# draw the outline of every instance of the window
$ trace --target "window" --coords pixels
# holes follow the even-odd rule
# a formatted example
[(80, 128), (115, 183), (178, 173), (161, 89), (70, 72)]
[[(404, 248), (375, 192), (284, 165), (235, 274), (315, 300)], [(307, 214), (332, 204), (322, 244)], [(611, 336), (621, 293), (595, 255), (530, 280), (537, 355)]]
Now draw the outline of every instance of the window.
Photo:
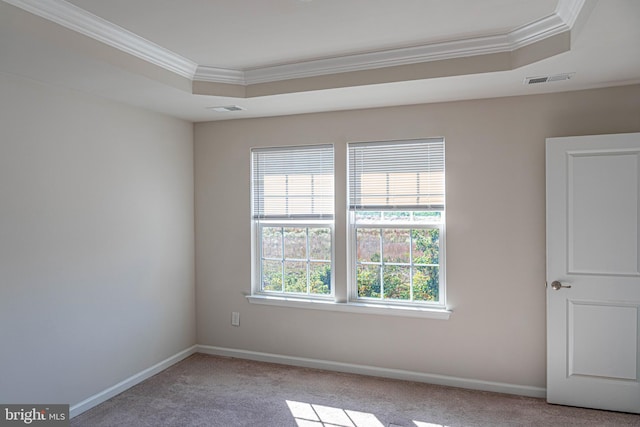
[[(444, 140), (439, 138), (417, 140), (352, 143), (347, 145), (347, 156), (339, 156), (335, 166), (333, 145), (257, 148), (251, 150), (252, 278), (252, 291), (248, 298), (251, 303), (324, 310), (444, 319), (451, 315), (445, 304), (445, 189)], [(348, 193), (348, 197), (334, 198), (335, 188), (341, 194)], [(335, 170), (348, 172), (338, 174), (340, 181), (335, 182)], [(334, 212), (339, 215), (335, 224)]]
[(349, 208), (350, 294), (351, 300), (372, 303), (444, 306), (444, 219), (445, 202), (444, 169), (444, 139), (427, 139), (421, 140), (349, 144), (348, 152)]
[(330, 297), (334, 294), (333, 262), (334, 174), (333, 145), (252, 149), (252, 211), (254, 240), (254, 278), (253, 293), (317, 298)]

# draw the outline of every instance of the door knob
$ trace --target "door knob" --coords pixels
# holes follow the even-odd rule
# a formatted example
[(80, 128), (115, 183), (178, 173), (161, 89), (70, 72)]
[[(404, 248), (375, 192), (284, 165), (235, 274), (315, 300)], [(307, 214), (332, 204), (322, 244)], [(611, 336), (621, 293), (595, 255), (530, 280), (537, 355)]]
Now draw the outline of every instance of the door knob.
[(551, 285), (552, 289), (556, 290), (560, 290), (562, 288), (571, 288), (571, 285), (563, 285), (561, 282), (557, 281), (553, 281)]

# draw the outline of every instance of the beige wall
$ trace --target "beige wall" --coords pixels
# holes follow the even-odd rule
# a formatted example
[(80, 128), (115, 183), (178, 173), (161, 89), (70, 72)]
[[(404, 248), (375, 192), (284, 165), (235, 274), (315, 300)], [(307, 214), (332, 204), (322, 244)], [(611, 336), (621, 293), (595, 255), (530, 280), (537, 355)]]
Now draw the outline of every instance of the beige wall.
[(193, 168), (193, 127), (190, 123), (75, 92), (0, 74), (0, 403), (66, 403), (75, 404), (195, 344)]
[[(640, 131), (640, 85), (568, 93), (269, 118), (195, 124), (196, 208), (196, 276), (198, 344), (405, 370), (545, 388), (545, 204), (544, 145), (546, 137)], [(334, 143), (336, 148), (338, 237), (344, 233), (346, 190), (338, 184), (344, 180), (346, 142), (427, 137), (443, 135), (446, 139), (447, 173), (447, 273), (448, 304), (454, 313), (448, 321), (344, 313), (253, 305), (243, 295), (250, 291), (250, 195), (249, 172), (251, 147), (299, 144)], [(345, 278), (345, 242), (337, 239), (337, 281)], [(241, 327), (230, 326), (231, 311), (241, 312)]]
[[(537, 387), (545, 387), (544, 288), (544, 137), (640, 131), (640, 85), (561, 94), (197, 124), (193, 135), (192, 124), (90, 96), (0, 74), (0, 402), (62, 402), (75, 404), (197, 343), (208, 345)], [(250, 288), (249, 148), (258, 146), (335, 143), (338, 182), (345, 180), (345, 149), (348, 142), (444, 135), (447, 146), (447, 269), (449, 305), (454, 312), (449, 321), (354, 314), (252, 305), (243, 296)], [(339, 280), (346, 274), (344, 241), (338, 240), (336, 273)], [(345, 211), (346, 189), (337, 187), (338, 212)], [(241, 327), (230, 326), (230, 311), (241, 312)], [(337, 218), (338, 235), (344, 235), (345, 214)], [(194, 252), (194, 212), (196, 223), (196, 246)], [(196, 206), (194, 211), (194, 153)]]

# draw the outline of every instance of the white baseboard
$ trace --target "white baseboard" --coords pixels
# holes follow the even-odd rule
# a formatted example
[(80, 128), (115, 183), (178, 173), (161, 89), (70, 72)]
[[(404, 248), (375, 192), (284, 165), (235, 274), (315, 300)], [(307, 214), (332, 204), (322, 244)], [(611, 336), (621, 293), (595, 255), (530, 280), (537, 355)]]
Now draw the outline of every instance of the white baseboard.
[(383, 368), (379, 367), (297, 357), (235, 349), (204, 345), (196, 345), (196, 352), (207, 354), (231, 357), (289, 365), (302, 367), (313, 368), (387, 378), (420, 382), (469, 389), (502, 393), (540, 398), (546, 398), (546, 388), (479, 380), (402, 370)]
[(194, 345), (128, 378), (74, 405), (70, 406), (70, 419), (100, 404), (158, 373), (166, 369), (172, 365), (184, 359), (197, 352), (198, 346)]
[(547, 397), (545, 388), (470, 379), (456, 377), (363, 365), (345, 363), (316, 359), (296, 357), (276, 354), (204, 345), (194, 345), (92, 396), (70, 407), (70, 417), (72, 418), (92, 408), (177, 363), (195, 353), (199, 353), (237, 358), (295, 366), (372, 376), (412, 381), (477, 390), (495, 392), (541, 398)]

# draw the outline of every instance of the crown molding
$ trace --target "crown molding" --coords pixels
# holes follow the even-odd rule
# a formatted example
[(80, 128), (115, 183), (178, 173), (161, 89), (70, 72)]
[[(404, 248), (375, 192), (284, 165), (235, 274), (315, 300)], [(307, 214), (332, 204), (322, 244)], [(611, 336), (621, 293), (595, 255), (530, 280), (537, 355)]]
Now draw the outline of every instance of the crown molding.
[(510, 50), (515, 50), (564, 32), (571, 29), (558, 14), (555, 13), (546, 17), (542, 18), (524, 26), (517, 28), (508, 34)]
[(579, 13), (585, 4), (585, 0), (559, 0), (555, 12), (550, 15), (518, 28), (509, 33), (509, 40), (513, 50), (518, 49), (523, 47), (567, 31), (571, 30), (576, 20)]
[(219, 83), (247, 85), (246, 79), (245, 78), (246, 72), (241, 70), (228, 69), (205, 66), (198, 66), (192, 80), (197, 81)]
[(586, 0), (559, 0), (555, 12), (547, 16), (503, 34), (402, 48), (321, 59), (241, 70), (220, 68), (198, 64), (63, 0), (1, 0), (99, 41), (189, 79), (196, 81), (242, 85), (247, 85), (365, 70), (505, 52), (510, 52), (561, 33), (571, 30)]
[(192, 80), (197, 64), (171, 51), (145, 39), (121, 27), (88, 12), (72, 4), (62, 0), (2, 0), (5, 2), (79, 33), (94, 39), (172, 72)]
[(420, 63), (478, 55), (503, 52), (509, 50), (510, 46), (507, 37), (503, 35), (485, 37), (432, 44), (359, 54), (272, 66), (246, 70), (245, 77), (247, 84), (253, 84), (341, 73)]
[(555, 14), (559, 16), (566, 24), (569, 28), (573, 28), (576, 21), (587, 0), (560, 0), (558, 3)]
[(245, 70), (245, 84), (254, 84), (356, 71), (360, 71), (393, 66), (407, 65), (442, 60), (497, 53), (510, 52), (545, 39), (570, 30), (586, 0), (558, 0), (556, 11), (552, 14), (503, 34), (466, 39), (381, 51), (279, 65)]

